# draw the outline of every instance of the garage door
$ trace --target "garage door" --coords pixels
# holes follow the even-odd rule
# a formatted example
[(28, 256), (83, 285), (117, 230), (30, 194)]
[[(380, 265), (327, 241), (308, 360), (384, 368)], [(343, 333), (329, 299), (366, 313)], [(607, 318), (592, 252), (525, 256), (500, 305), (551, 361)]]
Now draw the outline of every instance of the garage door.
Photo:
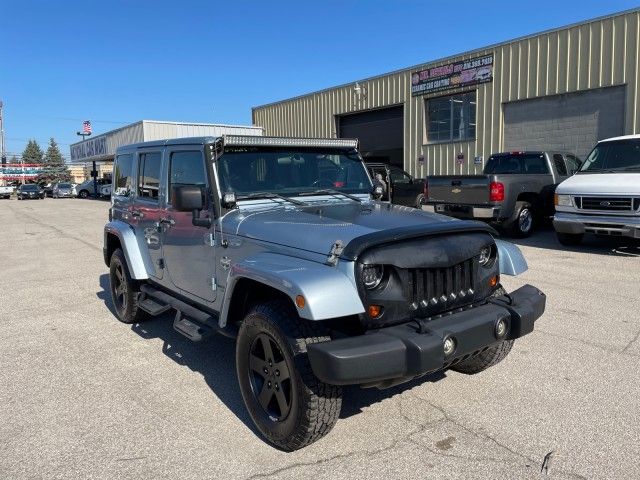
[(337, 120), (340, 138), (358, 138), (360, 142), (360, 150), (365, 160), (376, 161), (403, 166), (403, 106), (373, 110), (355, 114), (339, 116)]
[(619, 86), (574, 93), (508, 103), (504, 105), (504, 151), (527, 150), (563, 150), (575, 153), (583, 160), (598, 140), (623, 134), (624, 124), (625, 86)]

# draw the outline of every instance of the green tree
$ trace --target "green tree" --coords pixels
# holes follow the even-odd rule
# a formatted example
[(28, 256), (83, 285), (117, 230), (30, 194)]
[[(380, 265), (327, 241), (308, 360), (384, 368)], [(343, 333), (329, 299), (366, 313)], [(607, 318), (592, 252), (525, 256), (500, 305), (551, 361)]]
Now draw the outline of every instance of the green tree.
[(27, 145), (24, 150), (22, 154), (22, 159), (25, 164), (41, 164), (43, 160), (43, 151), (35, 140), (29, 140)]
[(64, 160), (57, 144), (54, 138), (51, 138), (46, 152), (43, 159), (44, 163), (42, 170), (37, 177), (37, 183), (44, 184), (59, 182), (68, 182), (71, 178), (69, 170)]

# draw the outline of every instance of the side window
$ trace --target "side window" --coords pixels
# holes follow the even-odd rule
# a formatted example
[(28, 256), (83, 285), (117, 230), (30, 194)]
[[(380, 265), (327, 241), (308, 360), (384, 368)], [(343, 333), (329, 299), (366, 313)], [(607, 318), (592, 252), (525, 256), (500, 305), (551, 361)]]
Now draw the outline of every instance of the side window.
[(555, 166), (555, 167), (559, 175), (563, 176), (567, 176), (567, 170), (565, 165), (563, 156), (560, 154), (555, 154), (553, 155), (553, 159)]
[(169, 177), (169, 183), (168, 187), (169, 193), (169, 204), (173, 195), (173, 189), (180, 186), (191, 185), (206, 187), (206, 177), (202, 153), (199, 151), (180, 151), (178, 152), (172, 152), (170, 156)]
[(575, 174), (579, 169), (581, 164), (580, 160), (576, 157), (573, 155), (569, 154), (565, 156), (567, 168), (568, 170), (568, 174), (571, 175)]
[(523, 157), (523, 161), (524, 173), (529, 174), (548, 174), (549, 171), (546, 160), (544, 155), (537, 155), (533, 156), (527, 156)]
[(390, 168), (390, 177), (392, 182), (398, 184), (409, 184), (411, 181), (411, 177), (407, 173), (400, 169), (396, 168)]
[(138, 197), (147, 200), (157, 201), (159, 192), (161, 163), (161, 156), (160, 152), (150, 152), (148, 153), (143, 153), (139, 155), (138, 175)]
[(118, 155), (115, 163), (113, 176), (114, 180), (113, 184), (114, 188), (113, 194), (119, 196), (129, 196), (132, 190), (133, 184), (133, 154), (124, 154), (122, 155)]

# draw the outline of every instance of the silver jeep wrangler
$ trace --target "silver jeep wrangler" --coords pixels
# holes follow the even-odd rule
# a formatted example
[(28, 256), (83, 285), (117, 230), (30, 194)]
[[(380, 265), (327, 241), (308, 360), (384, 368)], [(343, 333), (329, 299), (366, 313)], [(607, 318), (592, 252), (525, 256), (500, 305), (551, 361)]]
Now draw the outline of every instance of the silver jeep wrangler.
[(227, 136), (219, 138), (192, 138), (142, 143), (118, 148), (114, 169), (110, 218), (104, 232), (104, 259), (110, 270), (110, 291), (119, 320), (130, 324), (173, 309), (175, 330), (197, 342), (215, 332), (237, 337), (236, 372), (242, 396), (255, 425), (269, 442), (286, 451), (306, 446), (328, 433), (340, 415), (341, 385), (386, 388), (446, 367), (472, 375), (500, 362), (510, 351), (515, 339), (530, 333), (545, 307), (545, 295), (529, 284), (509, 294), (500, 285), (500, 274), (516, 275), (528, 267), (518, 248), (494, 238), (495, 231), (486, 224), (461, 220), (377, 201), (381, 189), (374, 186), (358, 152), (356, 140)]

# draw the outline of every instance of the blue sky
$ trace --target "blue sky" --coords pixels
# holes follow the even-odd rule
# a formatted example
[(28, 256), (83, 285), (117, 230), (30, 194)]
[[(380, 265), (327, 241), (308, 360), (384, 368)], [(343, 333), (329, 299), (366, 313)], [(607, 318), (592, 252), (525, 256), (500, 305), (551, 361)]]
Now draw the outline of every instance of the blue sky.
[(66, 157), (84, 118), (93, 121), (94, 135), (141, 119), (251, 124), (251, 107), (379, 74), (513, 38), (638, 6), (637, 2), (615, 0), (547, 1), (477, 1), (459, 0), (455, 2), (409, 1), (234, 1), (63, 1), (1, 0), (0, 9), (2, 24), (0, 48), (0, 99), (4, 101), (6, 149), (11, 153), (21, 153), (29, 137), (44, 145), (52, 135), (59, 142)]

